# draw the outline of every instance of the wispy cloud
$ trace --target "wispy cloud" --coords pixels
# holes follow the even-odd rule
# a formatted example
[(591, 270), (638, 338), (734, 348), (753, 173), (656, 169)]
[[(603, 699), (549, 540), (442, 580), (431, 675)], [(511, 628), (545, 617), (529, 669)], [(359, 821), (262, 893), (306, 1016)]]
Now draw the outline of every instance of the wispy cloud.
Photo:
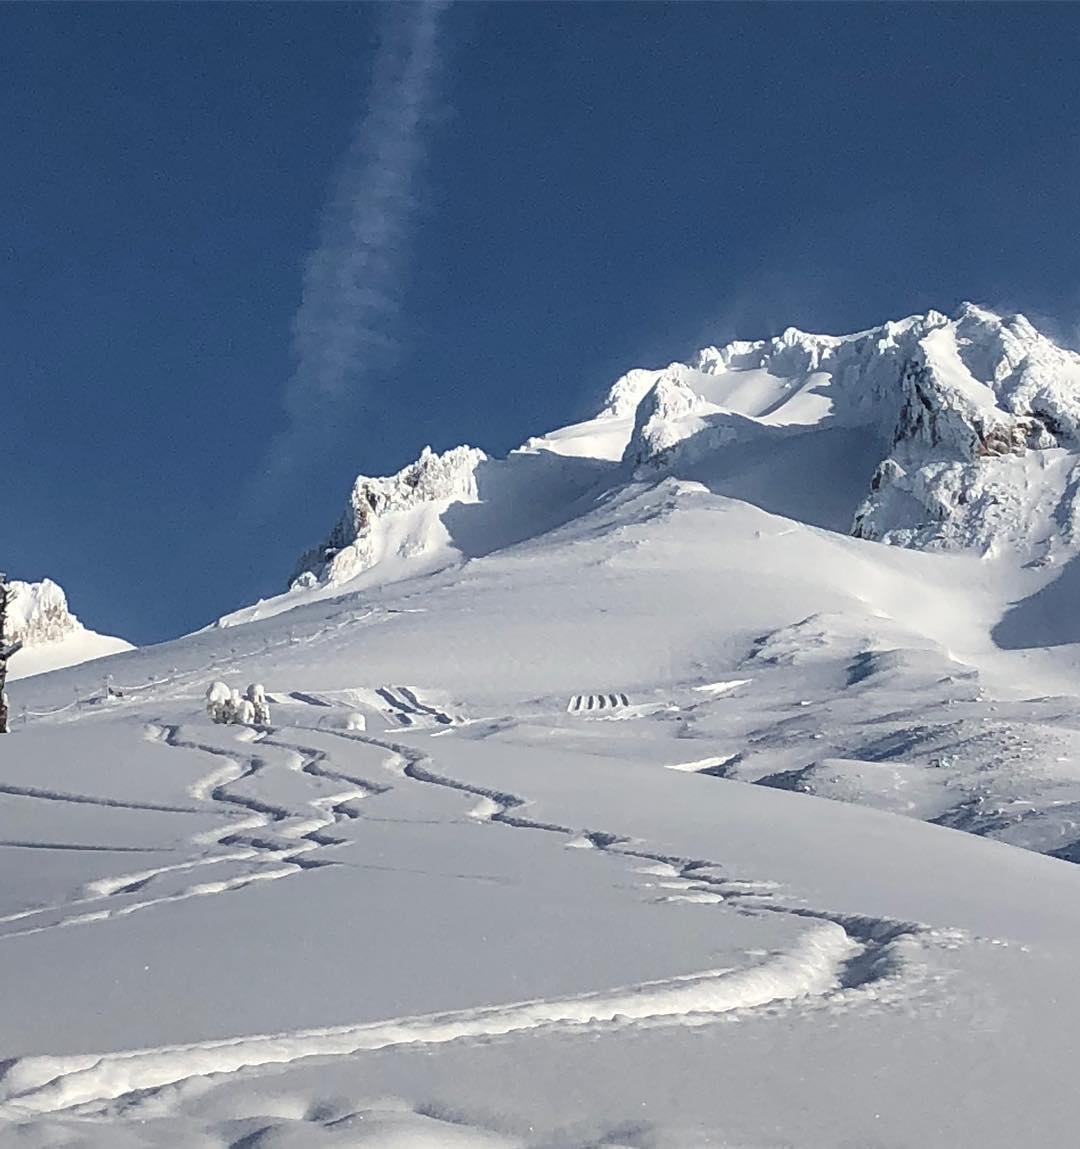
[(436, 106), (440, 55), (440, 19), (448, 4), (437, 0), (420, 3), (389, 3), (380, 8), (381, 35), (373, 66), (366, 114), (359, 122), (322, 218), (317, 247), (306, 262), (301, 303), (292, 327), (296, 366), (282, 397), (289, 426), (272, 444), (269, 475), (283, 478), (305, 463), (332, 439), (331, 427), (346, 427), (362, 406), (373, 375), (391, 361), (395, 345), (392, 329), (401, 309), (404, 279), (419, 206), (418, 181), (427, 149), (427, 128)]

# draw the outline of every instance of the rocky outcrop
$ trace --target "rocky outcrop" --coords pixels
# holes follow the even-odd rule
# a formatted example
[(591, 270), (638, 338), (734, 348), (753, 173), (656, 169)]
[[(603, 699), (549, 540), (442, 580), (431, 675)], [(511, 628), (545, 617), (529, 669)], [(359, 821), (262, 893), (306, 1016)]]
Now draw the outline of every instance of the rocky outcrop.
[(706, 426), (703, 416), (716, 411), (715, 407), (702, 398), (673, 370), (661, 374), (637, 405), (634, 428), (623, 456), (623, 463), (634, 469), (646, 464), (656, 467), (663, 466), (666, 454), (679, 443), (700, 431)]
[(1051, 522), (1070, 538), (1080, 511), (1075, 502), (1074, 459), (1080, 422), (1080, 356), (1056, 346), (1021, 316), (1002, 318), (967, 303), (946, 326), (920, 339), (901, 368), (898, 384), (900, 404), (888, 454), (876, 470), (866, 499), (854, 514), (853, 535), (918, 548), (977, 547), (987, 551), (1006, 545), (1033, 546), (1047, 532), (1046, 509), (1028, 493), (1036, 486), (1051, 494), (1054, 480), (1064, 475), (1068, 480), (1057, 496)]
[(69, 609), (65, 594), (61, 587), (50, 579), (34, 583), (13, 580), (9, 585), (12, 596), (4, 636), (7, 641), (20, 641), (27, 647), (59, 642), (83, 631), (82, 625)]
[[(291, 583), (292, 588), (341, 583), (367, 570), (387, 556), (414, 557), (434, 548), (446, 539), (438, 524), (438, 514), (453, 502), (474, 502), (478, 499), (476, 469), (487, 458), (482, 451), (464, 445), (439, 455), (426, 446), (417, 460), (394, 475), (384, 478), (358, 477), (350, 494), (347, 508), (324, 543), (303, 555)], [(415, 514), (428, 509), (433, 514)]]
[(86, 628), (70, 610), (64, 591), (53, 580), (45, 579), (39, 582), (14, 581), (8, 584), (13, 594), (8, 606), (4, 637), (6, 642), (19, 641), (23, 646), (9, 661), (9, 680), (28, 677), (132, 649), (132, 645), (123, 639), (99, 634)]

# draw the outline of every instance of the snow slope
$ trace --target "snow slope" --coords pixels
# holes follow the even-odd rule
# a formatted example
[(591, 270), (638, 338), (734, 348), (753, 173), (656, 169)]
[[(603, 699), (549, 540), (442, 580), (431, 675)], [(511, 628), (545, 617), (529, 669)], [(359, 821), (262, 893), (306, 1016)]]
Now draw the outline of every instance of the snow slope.
[[(111, 660), (125, 695), (39, 720), (2, 744), (5, 882), (0, 910), (0, 978), (20, 989), (5, 1001), (0, 1143), (40, 1146), (736, 1146), (947, 1145), (990, 1147), (1068, 1140), (1072, 1034), (1080, 1016), (1074, 969), (1080, 949), (1080, 868), (915, 820), (666, 766), (704, 762), (756, 739), (733, 731), (771, 708), (777, 735), (823, 723), (841, 692), (814, 662), (824, 624), (739, 647), (777, 607), (774, 587), (734, 592), (748, 573), (700, 568), (685, 536), (702, 537), (702, 517), (741, 516), (775, 572), (795, 540), (764, 513), (690, 490), (679, 512), (643, 495), (616, 515), (622, 534), (573, 532), (531, 572), (528, 546), (418, 595), (402, 587), (365, 606), (350, 597)], [(202, 685), (215, 676), (266, 679), (274, 726), (256, 732), (210, 725), (202, 712)], [(885, 556), (877, 602), (907, 599), (922, 568), (973, 561), (840, 540), (848, 555)], [(827, 595), (843, 616), (855, 606), (842, 587), (787, 577), (792, 609)], [(78, 668), (16, 686), (43, 701), (93, 677)], [(685, 574), (651, 618), (644, 606), (675, 575), (673, 546)], [(587, 701), (568, 710), (571, 682)], [(634, 536), (643, 522), (655, 548)]]
[(24, 648), (10, 659), (9, 666), (9, 680), (25, 677), (81, 663), (131, 649), (131, 644), (122, 639), (98, 634), (85, 628), (70, 611), (62, 588), (50, 579), (35, 583), (12, 581), (9, 585), (13, 593), (5, 635), (7, 641), (21, 640)]
[[(1071, 1142), (1080, 922), (1080, 848), (1080, 711), (1071, 599), (1072, 360), (1019, 322), (967, 308), (951, 319), (933, 314), (845, 338), (801, 335), (704, 351), (693, 364), (626, 376), (596, 419), (531, 441), (502, 461), (462, 448), (387, 480), (359, 480), (347, 516), (297, 587), (182, 640), (117, 655), (107, 662), (118, 695), (101, 697), (101, 666), (76, 667), (14, 684), (11, 699), (30, 719), (0, 744), (0, 983), (9, 986), (0, 1041), (0, 1145), (245, 1149), (321, 1146), (735, 1147), (952, 1146), (986, 1149)], [(273, 721), (259, 730), (211, 725), (202, 694), (213, 680), (266, 683)]]

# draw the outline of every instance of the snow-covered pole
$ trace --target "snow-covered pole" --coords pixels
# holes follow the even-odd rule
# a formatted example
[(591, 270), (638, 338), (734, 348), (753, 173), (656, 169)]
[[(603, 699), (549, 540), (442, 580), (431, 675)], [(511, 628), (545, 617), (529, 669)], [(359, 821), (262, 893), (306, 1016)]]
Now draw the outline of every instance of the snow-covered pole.
[(5, 635), (7, 607), (10, 592), (4, 572), (0, 572), (0, 733), (8, 733), (8, 710), (6, 692), (7, 658), (6, 653), (6, 639)]
[(7, 661), (21, 646), (20, 642), (8, 642), (6, 637), (7, 611), (14, 594), (5, 572), (0, 572), (0, 733), (9, 733), (8, 714), (8, 703), (6, 693)]

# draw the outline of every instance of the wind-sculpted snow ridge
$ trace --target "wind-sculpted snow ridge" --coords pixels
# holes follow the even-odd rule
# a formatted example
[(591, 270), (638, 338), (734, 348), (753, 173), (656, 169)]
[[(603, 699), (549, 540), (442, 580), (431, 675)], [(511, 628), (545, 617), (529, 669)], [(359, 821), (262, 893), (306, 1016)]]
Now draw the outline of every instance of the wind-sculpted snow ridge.
[(477, 501), (476, 467), (486, 458), (483, 452), (464, 445), (439, 455), (426, 446), (417, 460), (389, 478), (358, 477), (350, 494), (348, 507), (324, 544), (302, 556), (292, 583), (296, 587), (343, 583), (389, 556), (413, 558), (438, 549), (448, 541), (438, 516), (452, 503)]
[(70, 610), (64, 590), (50, 578), (33, 583), (16, 580), (8, 584), (12, 595), (4, 636), (7, 642), (22, 641), (24, 649), (11, 658), (10, 668), (13, 679), (77, 664), (132, 648), (131, 644), (121, 639), (98, 634), (87, 629)]

